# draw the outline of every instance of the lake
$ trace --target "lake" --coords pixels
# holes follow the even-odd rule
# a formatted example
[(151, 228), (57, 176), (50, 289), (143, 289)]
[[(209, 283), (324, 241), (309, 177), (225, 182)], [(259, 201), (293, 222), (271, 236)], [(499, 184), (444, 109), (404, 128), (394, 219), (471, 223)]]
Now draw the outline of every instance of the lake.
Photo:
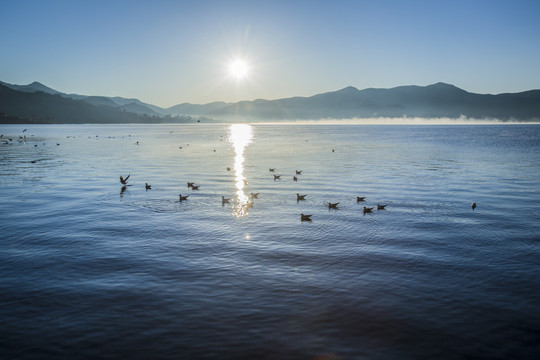
[[(55, 358), (266, 359), (537, 359), (540, 355), (540, 125), (450, 125), (202, 124), (142, 125), (1, 125), (0, 153), (0, 359)], [(311, 214), (311, 221), (301, 221), (301, 214)], [(129, 175), (126, 187), (118, 179)], [(199, 190), (186, 186), (193, 181)]]

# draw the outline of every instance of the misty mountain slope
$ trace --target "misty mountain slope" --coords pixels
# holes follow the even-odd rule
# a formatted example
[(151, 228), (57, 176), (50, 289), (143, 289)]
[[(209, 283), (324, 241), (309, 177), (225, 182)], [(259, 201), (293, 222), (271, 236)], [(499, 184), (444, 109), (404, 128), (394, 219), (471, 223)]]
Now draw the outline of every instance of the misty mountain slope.
[(187, 121), (193, 117), (209, 117), (215, 119), (229, 121), (286, 120), (306, 119), (310, 120), (327, 119), (406, 117), (441, 118), (458, 118), (462, 116), (469, 118), (481, 119), (485, 118), (505, 120), (540, 121), (540, 90), (492, 95), (471, 93), (450, 84), (438, 83), (426, 86), (409, 85), (386, 89), (369, 88), (361, 90), (351, 86), (339, 90), (306, 97), (295, 97), (272, 100), (259, 99), (251, 101), (240, 101), (235, 103), (215, 102), (203, 105), (184, 103), (164, 109), (137, 100), (118, 97), (88, 96), (61, 93), (42, 84), (35, 82), (28, 85), (0, 85), (0, 112), (13, 116), (51, 122), (157, 122), (156, 118), (171, 121), (170, 115), (181, 116)]
[(42, 92), (50, 94), (62, 94), (62, 93), (46, 86), (36, 81), (35, 81), (30, 84), (26, 85), (18, 85), (5, 83), (0, 81), (0, 85), (6, 86), (7, 87), (13, 90), (25, 92)]
[(182, 103), (165, 109), (168, 113), (180, 115), (185, 114), (190, 114), (209, 115), (214, 112), (216, 112), (230, 105), (230, 103), (220, 102), (212, 102), (204, 105), (198, 104)]
[[(427, 86), (403, 86), (390, 89), (371, 89), (359, 90), (353, 87), (348, 87), (337, 91), (301, 98), (302, 97), (260, 102), (242, 102), (241, 106), (234, 108), (236, 116), (259, 116), (278, 119), (286, 118), (293, 119), (348, 118), (356, 117), (360, 118), (371, 117), (445, 117), (456, 118), (462, 116), (474, 118), (496, 118), (504, 120), (514, 119), (525, 120), (540, 119), (540, 90), (533, 90), (521, 93), (490, 95), (486, 95), (470, 93), (449, 84), (438, 83)], [(234, 107), (230, 107), (220, 114), (229, 115)]]
[(17, 85), (5, 83), (0, 81), (0, 85), (5, 86), (13, 90), (25, 92), (43, 92), (49, 94), (56, 94), (66, 98), (85, 101), (93, 105), (106, 106), (143, 115), (155, 116), (156, 115), (166, 115), (170, 114), (166, 110), (154, 105), (144, 103), (137, 99), (129, 99), (120, 97), (90, 96), (75, 94), (69, 94), (63, 93), (48, 87), (38, 82), (34, 82), (28, 85)]
[(112, 108), (116, 108), (119, 106), (114, 102), (107, 97), (99, 96), (89, 96), (79, 100), (82, 100), (93, 105), (100, 106), (107, 106)]
[(58, 94), (50, 94), (42, 92), (31, 92), (17, 91), (4, 86), (0, 85), (0, 112), (11, 116), (15, 116), (39, 123), (133, 123), (152, 122), (152, 119), (147, 116), (142, 116), (132, 113), (104, 106), (97, 106), (82, 100), (75, 100), (61, 96)]
[[(137, 99), (133, 98), (126, 98), (115, 96), (117, 97), (107, 97), (112, 101), (121, 107), (127, 110), (129, 108), (131, 108), (138, 111), (133, 111), (142, 114), (147, 114), (152, 115), (157, 114), (162, 115), (166, 115), (171, 114), (167, 110), (157, 106), (151, 104), (145, 103)], [(133, 106), (133, 104), (137, 106)]]
[(274, 100), (264, 100), (244, 101), (211, 108), (201, 105), (193, 108), (185, 106), (181, 109), (192, 115), (204, 114), (227, 119), (241, 118), (248, 119), (267, 119), (280, 120), (336, 118), (401, 117), (444, 117), (457, 118), (461, 116), (476, 118), (489, 118), (529, 120), (540, 118), (540, 90), (534, 90), (521, 93), (493, 95), (474, 94), (445, 83), (438, 83), (427, 86), (402, 86), (390, 89), (376, 89), (372, 88), (361, 90), (352, 87), (307, 97), (297, 97)]

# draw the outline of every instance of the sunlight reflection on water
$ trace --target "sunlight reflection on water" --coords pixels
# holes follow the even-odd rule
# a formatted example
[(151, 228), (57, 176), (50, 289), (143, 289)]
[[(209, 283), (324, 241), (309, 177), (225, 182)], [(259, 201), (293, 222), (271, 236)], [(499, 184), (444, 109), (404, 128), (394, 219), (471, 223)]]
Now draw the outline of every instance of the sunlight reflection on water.
[(247, 181), (244, 175), (244, 166), (243, 168), (244, 158), (243, 154), (245, 147), (251, 143), (253, 138), (253, 130), (252, 126), (245, 124), (232, 124), (229, 128), (229, 134), (228, 141), (233, 145), (235, 152), (235, 160), (234, 164), (235, 176), (235, 182), (237, 200), (235, 205), (233, 208), (233, 214), (238, 217), (244, 216), (248, 214), (248, 209), (251, 207), (252, 203), (249, 197), (245, 194), (244, 189)]

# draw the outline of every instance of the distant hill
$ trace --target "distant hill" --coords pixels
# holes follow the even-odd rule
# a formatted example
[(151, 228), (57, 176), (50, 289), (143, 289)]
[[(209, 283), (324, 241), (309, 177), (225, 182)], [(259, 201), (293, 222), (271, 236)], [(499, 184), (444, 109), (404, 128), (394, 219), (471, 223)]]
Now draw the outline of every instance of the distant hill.
[(173, 122), (191, 122), (196, 121), (189, 116), (175, 117), (168, 116), (167, 118), (139, 114), (118, 108), (107, 106), (109, 99), (98, 97), (91, 97), (84, 100), (75, 100), (57, 93), (53, 94), (40, 91), (35, 92), (19, 91), (0, 84), (0, 123), (150, 123)]
[(203, 105), (184, 103), (165, 109), (133, 99), (118, 97), (90, 96), (62, 93), (37, 82), (26, 85), (13, 85), (0, 82), (0, 113), (4, 113), (4, 119), (0, 118), (0, 122), (10, 120), (64, 123), (167, 122), (189, 122), (198, 117), (231, 121), (286, 120), (308, 119), (312, 120), (327, 119), (374, 118), (388, 117), (457, 118), (489, 119), (531, 121), (540, 121), (540, 90), (495, 95), (470, 93), (450, 84), (441, 83), (425, 86), (403, 86), (387, 89), (370, 88), (362, 90), (350, 86), (337, 91), (319, 94), (309, 97), (296, 97), (273, 100), (240, 101), (235, 103), (215, 102)]
[(70, 98), (76, 100), (82, 100), (94, 105), (101, 106), (107, 106), (112, 108), (116, 108), (120, 110), (127, 111), (142, 115), (159, 116), (170, 115), (170, 113), (164, 109), (153, 105), (144, 103), (137, 99), (130, 99), (119, 97), (91, 96), (63, 93), (48, 87), (38, 82), (34, 82), (28, 85), (17, 85), (5, 83), (0, 81), (0, 84), (16, 91), (29, 92), (42, 92), (55, 95), (56, 94), (66, 98)]
[(169, 114), (192, 114), (207, 115), (211, 113), (219, 113), (223, 109), (230, 105), (230, 103), (220, 102), (213, 102), (208, 104), (202, 105), (186, 103), (176, 105), (166, 109)]
[(206, 105), (197, 105), (183, 104), (167, 109), (171, 112), (179, 111), (193, 116), (200, 115), (222, 118), (280, 120), (310, 119), (314, 120), (328, 118), (336, 119), (353, 118), (404, 117), (442, 118), (440, 117), (457, 118), (462, 116), (479, 119), (492, 118), (503, 120), (518, 120), (525, 121), (540, 120), (540, 90), (534, 90), (518, 93), (491, 95), (474, 94), (445, 83), (438, 83), (427, 86), (404, 86), (388, 89), (378, 89), (370, 88), (362, 90), (350, 87), (309, 97), (297, 97), (274, 100), (243, 101), (235, 103), (214, 103)]
[(28, 92), (42, 92), (50, 94), (61, 94), (61, 92), (57, 91), (46, 86), (38, 82), (34, 82), (30, 84), (26, 85), (18, 85), (5, 83), (0, 81), (0, 85), (2, 85), (17, 91)]
[(137, 106), (137, 108), (134, 107), (132, 108), (137, 110), (136, 112), (141, 114), (156, 115), (154, 114), (163, 115), (171, 115), (171, 113), (165, 109), (151, 104), (145, 103), (137, 99), (132, 98), (114, 97), (107, 97), (111, 100), (117, 104), (127, 110), (126, 106), (128, 107), (132, 105)]

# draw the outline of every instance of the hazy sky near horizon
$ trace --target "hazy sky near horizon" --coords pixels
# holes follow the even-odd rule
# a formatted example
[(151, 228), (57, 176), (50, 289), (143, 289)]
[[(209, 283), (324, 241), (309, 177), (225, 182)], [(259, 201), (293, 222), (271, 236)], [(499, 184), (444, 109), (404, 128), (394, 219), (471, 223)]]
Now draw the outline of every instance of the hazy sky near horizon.
[[(427, 85), (438, 82), (450, 83), (470, 92), (495, 94), (507, 92), (517, 92), (540, 88), (540, 1), (531, 0), (369, 1), (274, 1), (263, 3), (252, 1), (124, 1), (108, 0), (54, 1), (0, 0), (0, 81), (22, 85), (38, 81), (61, 92), (94, 95), (132, 97), (164, 108), (186, 102), (203, 104), (215, 101), (231, 101), (307, 96), (351, 86), (359, 88), (388, 88), (404, 85)], [(240, 57), (248, 64), (248, 74), (241, 80), (229, 74), (229, 64)]]

